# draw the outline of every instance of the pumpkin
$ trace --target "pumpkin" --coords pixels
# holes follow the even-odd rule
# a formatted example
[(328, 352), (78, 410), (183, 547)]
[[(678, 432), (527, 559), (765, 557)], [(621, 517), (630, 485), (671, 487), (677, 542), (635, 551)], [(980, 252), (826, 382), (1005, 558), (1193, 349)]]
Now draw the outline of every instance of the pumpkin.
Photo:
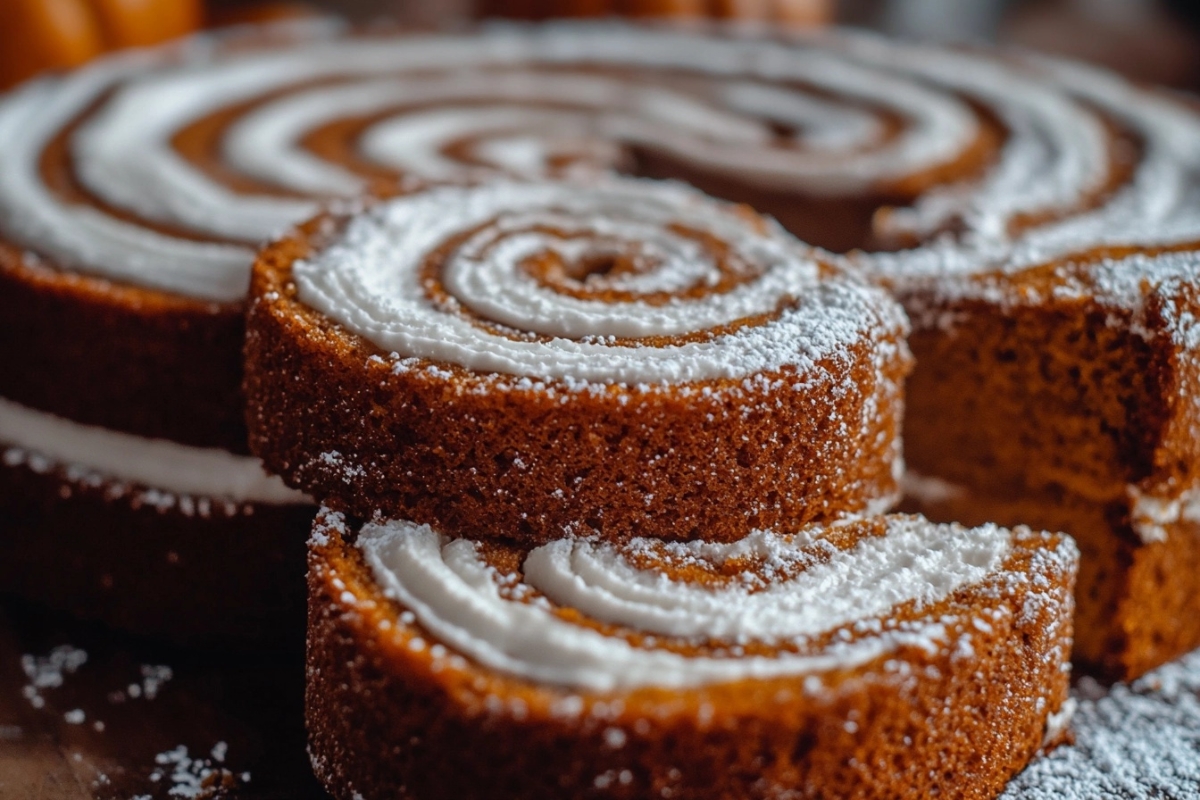
[(199, 27), (204, 19), (202, 0), (0, 0), (0, 88), (6, 88), (46, 70), (73, 67), (109, 50), (125, 47), (148, 45), (183, 35)]

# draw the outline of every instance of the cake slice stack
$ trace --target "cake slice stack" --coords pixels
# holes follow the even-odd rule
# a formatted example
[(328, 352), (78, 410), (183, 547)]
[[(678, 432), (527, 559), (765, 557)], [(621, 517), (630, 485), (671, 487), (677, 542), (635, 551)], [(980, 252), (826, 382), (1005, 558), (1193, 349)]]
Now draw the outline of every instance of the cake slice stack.
[(255, 268), (248, 325), (247, 384), (252, 448), (273, 471), (326, 504), (310, 541), (308, 721), (316, 773), (337, 798), (928, 796), (994, 797), (1035, 752), (1063, 737), (1077, 552), (1068, 537), (1019, 529), (934, 525), (919, 517), (879, 515), (895, 498), (903, 378), (910, 367), (899, 306), (745, 208), (723, 204), (680, 186), (624, 178), (567, 182), (495, 182), (410, 189), (351, 215), (319, 217), (265, 250)]

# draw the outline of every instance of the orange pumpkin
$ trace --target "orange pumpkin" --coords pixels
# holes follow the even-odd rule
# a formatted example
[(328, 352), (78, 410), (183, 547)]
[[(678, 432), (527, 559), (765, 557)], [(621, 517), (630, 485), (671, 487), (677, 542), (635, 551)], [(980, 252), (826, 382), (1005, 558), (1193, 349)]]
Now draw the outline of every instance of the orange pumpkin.
[(183, 35), (199, 27), (203, 20), (203, 0), (0, 0), (0, 88), (6, 88), (46, 70), (73, 67), (111, 49), (152, 44)]

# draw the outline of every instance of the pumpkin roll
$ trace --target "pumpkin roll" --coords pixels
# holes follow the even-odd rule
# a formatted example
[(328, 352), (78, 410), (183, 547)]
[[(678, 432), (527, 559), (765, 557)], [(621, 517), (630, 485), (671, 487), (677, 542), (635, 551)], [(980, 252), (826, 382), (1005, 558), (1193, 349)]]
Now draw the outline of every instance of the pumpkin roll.
[[(1012, 273), (982, 276), (929, 300), (911, 342), (927, 361), (911, 384), (912, 401), (924, 410), (910, 416), (908, 454), (914, 470), (975, 489), (1020, 487), (1067, 491), (1090, 502), (1125, 502), (1145, 539), (1161, 538), (1152, 521), (1190, 515), (1200, 481), (1200, 462), (1196, 452), (1200, 413), (1193, 400), (1200, 388), (1197, 316), (1200, 311), (1200, 253), (1190, 248), (1158, 253), (1098, 249)], [(969, 399), (948, 391), (954, 381), (979, 386), (982, 396)], [(985, 413), (991, 425), (975, 424)]]
[(906, 456), (918, 487), (933, 477), (955, 500), (914, 506), (937, 520), (1020, 522), (1070, 532), (1079, 542), (1084, 556), (1079, 581), (1080, 630), (1075, 657), (1077, 664), (1115, 678), (1130, 679), (1198, 647), (1200, 630), (1187, 622), (1198, 617), (1195, 577), (1200, 551), (1200, 413), (1194, 400), (1200, 390), (1200, 354), (1195, 321), (1200, 310), (1200, 254), (1189, 248), (1166, 252), (1115, 248), (1094, 250), (1009, 273), (995, 273), (919, 295), (910, 343), (919, 363), (908, 386), (909, 415), (906, 420)]
[(580, 182), (500, 182), (424, 188), (379, 202), (351, 219), (321, 218), (265, 249), (255, 267), (245, 353), (251, 446), (274, 473), (333, 507), (355, 514), (410, 518), (449, 531), (545, 542), (573, 529), (618, 541), (636, 536), (727, 541), (758, 525), (791, 529), (883, 509), (895, 500), (903, 378), (909, 367), (903, 315), (885, 293), (857, 282), (750, 209), (717, 202), (679, 184), (615, 178)]
[(335, 798), (565, 798), (586, 797), (759, 798), (764, 797), (993, 798), (1037, 751), (1064, 736), (1076, 549), (1066, 537), (987, 525), (973, 530), (905, 516), (878, 517), (833, 527), (811, 526), (788, 535), (759, 531), (731, 543), (562, 538), (534, 548), (452, 537), (415, 523), (377, 520), (357, 526), (327, 510), (319, 516), (310, 545), (310, 600), (307, 709), (311, 755), (317, 775)]
[[(1200, 641), (1196, 610), (1196, 564), (1200, 556), (1200, 513), (1197, 448), (1200, 414), (1194, 400), (1200, 390), (1200, 365), (1196, 321), (1200, 308), (1200, 254), (1187, 246), (1174, 250), (1099, 249), (1005, 274), (981, 276), (930, 298), (910, 343), (924, 361), (909, 384), (909, 402), (925, 411), (909, 416), (907, 454), (914, 475), (905, 480), (911, 506), (936, 519), (1032, 524), (1071, 532), (1084, 553), (1078, 583), (1079, 616), (1075, 662), (1112, 677), (1130, 679), (1195, 648)], [(962, 384), (981, 386), (979, 395), (968, 399), (950, 388)]]
[(930, 180), (963, 178), (996, 149), (992, 127), (967, 118), (970, 106), (878, 68), (855, 63), (825, 44), (805, 46), (758, 37), (601, 24), (503, 25), (455, 35), (356, 34), (324, 21), (201, 35), (175, 46), (113, 55), (65, 76), (30, 82), (0, 101), (0, 326), (0, 397), (77, 422), (189, 445), (246, 452), (240, 395), (242, 319), (251, 263), (261, 242), (320, 212), (324, 200), (363, 194), (381, 181), (559, 177), (623, 172), (684, 180), (770, 214), (817, 246), (853, 247), (880, 203), (909, 203)]
[[(985, 62), (970, 54), (915, 54), (897, 65), (947, 77), (946, 88), (973, 88), (981, 102), (989, 97), (991, 114), (1012, 126), (1001, 156), (980, 180), (934, 190), (910, 208), (885, 210), (875, 220), (884, 239), (929, 243), (897, 251), (854, 254), (854, 260), (893, 290), (913, 319), (916, 366), (908, 428), (908, 458), (920, 473), (979, 488), (998, 484), (1065, 488), (1083, 497), (1104, 501), (1136, 490), (1160, 496), (1194, 484), (1200, 461), (1190, 431), (1198, 417), (1189, 404), (1175, 401), (1194, 381), (1187, 331), (1195, 306), (1195, 268), (1200, 227), (1200, 114), (1180, 100), (1131, 86), (1115, 76), (1071, 64), (1029, 57)], [(861, 48), (882, 63), (898, 58), (892, 47)], [(1027, 81), (1043, 81), (1038, 92)]]
[[(0, 396), (77, 422), (204, 447), (243, 448), (239, 346), (249, 268), (257, 243), (320, 211), (320, 200), (360, 194), (378, 181), (577, 177), (615, 172), (680, 180), (727, 201), (746, 203), (813, 245), (851, 253), (852, 268), (890, 288), (915, 321), (916, 370), (907, 420), (908, 459), (919, 472), (982, 491), (1069, 492), (1104, 506), (1138, 492), (1170, 508), (1190, 491), (1197, 454), (1181, 434), (1191, 414), (1171, 391), (1188, 383), (1186, 356), (1172, 363), (1165, 339), (1138, 324), (1141, 305), (1063, 301), (1042, 293), (1046, 272), (1078, 273), (1078, 262), (1181, 251), (1200, 241), (1197, 205), (1197, 111), (1185, 102), (1086, 67), (1022, 54), (916, 45), (842, 32), (768, 37), (725, 28), (682, 30), (562, 21), (541, 26), (501, 25), (446, 35), (355, 34), (321, 23), (202, 37), (180, 47), (121, 55), (59, 79), (31, 84), (0, 101), (0, 321), (23, 319), (20, 336), (0, 336)], [(1149, 291), (1183, 313), (1191, 284), (1174, 278)]]

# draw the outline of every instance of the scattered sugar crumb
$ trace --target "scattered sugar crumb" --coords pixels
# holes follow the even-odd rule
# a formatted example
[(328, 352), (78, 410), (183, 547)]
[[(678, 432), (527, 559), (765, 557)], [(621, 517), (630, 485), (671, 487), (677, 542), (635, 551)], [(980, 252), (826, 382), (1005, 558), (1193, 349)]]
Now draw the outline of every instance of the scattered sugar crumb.
[(47, 656), (38, 656), (26, 654), (21, 657), (21, 665), (28, 682), (22, 689), (22, 694), (35, 709), (44, 708), (45, 702), (42, 692), (48, 689), (55, 689), (62, 686), (66, 675), (73, 674), (87, 662), (88, 656), (84, 650), (68, 645), (63, 645), (55, 648)]
[(226, 742), (219, 742), (211, 749), (210, 758), (191, 757), (187, 747), (183, 745), (156, 755), (155, 762), (157, 766), (149, 776), (150, 781), (157, 783), (166, 779), (171, 783), (167, 793), (169, 797), (190, 798), (208, 797), (217, 788), (233, 788), (239, 780), (246, 783), (249, 779), (249, 772), (238, 776), (218, 764), (224, 760), (228, 750)]
[(165, 665), (142, 665), (139, 670), (142, 677), (140, 692), (147, 700), (155, 700), (162, 686), (174, 677), (172, 668)]

